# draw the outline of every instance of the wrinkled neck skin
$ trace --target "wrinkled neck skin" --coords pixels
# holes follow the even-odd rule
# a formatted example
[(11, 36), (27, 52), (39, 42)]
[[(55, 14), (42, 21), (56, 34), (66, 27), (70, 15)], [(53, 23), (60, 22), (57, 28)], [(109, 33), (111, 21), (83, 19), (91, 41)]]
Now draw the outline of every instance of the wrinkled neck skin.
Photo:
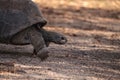
[(50, 42), (54, 42), (52, 32), (46, 30), (42, 28), (40, 28), (40, 29), (36, 27), (36, 28), (42, 35), (45, 41), (46, 46), (48, 47), (50, 43)]
[(44, 29), (40, 29), (40, 31), (42, 34), (45, 40), (50, 42), (54, 42), (53, 37), (52, 33), (53, 34), (55, 33), (48, 31)]

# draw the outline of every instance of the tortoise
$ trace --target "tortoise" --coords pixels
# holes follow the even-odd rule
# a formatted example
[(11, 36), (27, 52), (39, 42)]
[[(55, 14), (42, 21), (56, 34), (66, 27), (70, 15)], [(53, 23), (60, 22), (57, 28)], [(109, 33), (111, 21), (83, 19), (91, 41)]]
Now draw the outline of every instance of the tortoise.
[(64, 44), (68, 41), (67, 40), (65, 36), (61, 34), (56, 32), (48, 31), (43, 28), (47, 23), (46, 19), (43, 16), (41, 12), (37, 6), (33, 1), (29, 0), (0, 0), (0, 43), (8, 44), (19, 45), (26, 45), (30, 44), (34, 47), (34, 51), (33, 54), (35, 55), (39, 55), (42, 61), (48, 57), (48, 53), (49, 51), (47, 47), (49, 46), (50, 42), (52, 42), (56, 44)]

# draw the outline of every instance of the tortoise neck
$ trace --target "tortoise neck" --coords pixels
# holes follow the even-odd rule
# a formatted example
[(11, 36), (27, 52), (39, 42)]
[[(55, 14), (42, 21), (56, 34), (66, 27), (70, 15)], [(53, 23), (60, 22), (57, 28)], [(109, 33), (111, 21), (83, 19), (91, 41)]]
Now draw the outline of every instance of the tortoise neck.
[(41, 33), (46, 43), (47, 42), (53, 42), (51, 32), (44, 29), (43, 28), (35, 27), (35, 29)]

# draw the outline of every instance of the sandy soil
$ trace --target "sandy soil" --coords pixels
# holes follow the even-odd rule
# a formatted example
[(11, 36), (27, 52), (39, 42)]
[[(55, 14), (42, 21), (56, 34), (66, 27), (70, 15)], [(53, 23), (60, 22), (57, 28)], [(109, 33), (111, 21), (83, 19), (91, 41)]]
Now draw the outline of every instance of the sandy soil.
[[(58, 8), (48, 7), (44, 5), (40, 5), (42, 11), (47, 20), (48, 20), (48, 24), (45, 28), (48, 30), (56, 31), (65, 34), (68, 39), (68, 43), (64, 45), (61, 45), (51, 44), (49, 48), (50, 48), (50, 54), (49, 52), (50, 57), (46, 60), (42, 62), (43, 61), (40, 61), (39, 57), (35, 58), (37, 57), (30, 56), (32, 51), (32, 47), (31, 46), (19, 47), (21, 46), (14, 47), (17, 51), (13, 53), (0, 52), (0, 62), (12, 62), (14, 63), (16, 67), (14, 72), (10, 72), (2, 71), (0, 74), (0, 80), (119, 80), (120, 78), (120, 20), (119, 16), (120, 11), (114, 10), (95, 9), (91, 8), (79, 7), (67, 7), (63, 8), (59, 7)], [(3, 45), (1, 46), (5, 46), (7, 45)]]

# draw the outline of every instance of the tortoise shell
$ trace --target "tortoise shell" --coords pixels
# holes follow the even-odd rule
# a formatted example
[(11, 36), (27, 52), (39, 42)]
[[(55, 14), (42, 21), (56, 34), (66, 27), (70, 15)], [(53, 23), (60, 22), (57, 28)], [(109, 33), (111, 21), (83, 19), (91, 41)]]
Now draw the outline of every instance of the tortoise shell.
[(5, 39), (9, 40), (12, 36), (21, 31), (24, 29), (28, 28), (29, 27), (35, 27), (31, 25), (37, 25), (39, 24), (41, 28), (47, 23), (47, 22), (42, 15), (39, 9), (35, 3), (30, 0), (0, 0), (0, 40), (3, 41), (5, 40), (3, 39)]

